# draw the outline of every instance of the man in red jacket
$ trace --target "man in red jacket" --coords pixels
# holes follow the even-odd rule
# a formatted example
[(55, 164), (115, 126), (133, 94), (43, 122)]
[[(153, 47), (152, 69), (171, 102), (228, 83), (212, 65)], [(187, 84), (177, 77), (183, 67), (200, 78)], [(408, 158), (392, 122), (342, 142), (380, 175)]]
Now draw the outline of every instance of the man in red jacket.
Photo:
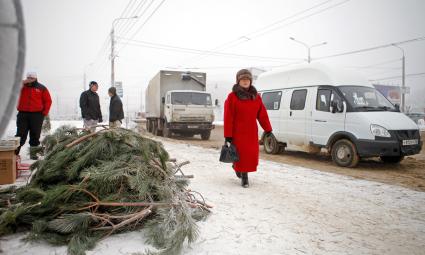
[(28, 132), (30, 133), (30, 158), (36, 160), (37, 158), (37, 150), (40, 143), (40, 136), (44, 117), (48, 115), (52, 102), (48, 89), (37, 80), (37, 75), (34, 71), (27, 74), (27, 79), (23, 81), (23, 85), (21, 90), (17, 108), (18, 112), (17, 119), (17, 131), (16, 136), (20, 137), (20, 147), (16, 150), (16, 154), (19, 155), (20, 149), (25, 143), (27, 138)]

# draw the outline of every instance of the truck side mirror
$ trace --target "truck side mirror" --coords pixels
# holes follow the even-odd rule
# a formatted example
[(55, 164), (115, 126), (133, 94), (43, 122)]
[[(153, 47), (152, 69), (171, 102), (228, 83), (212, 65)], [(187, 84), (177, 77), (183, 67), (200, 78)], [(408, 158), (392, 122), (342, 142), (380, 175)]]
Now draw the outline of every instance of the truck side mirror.
[(219, 104), (219, 100), (217, 99), (215, 99), (215, 106), (218, 106)]
[(400, 105), (399, 104), (395, 104), (395, 108), (397, 112), (400, 112)]
[(165, 104), (165, 97), (162, 97), (162, 104)]

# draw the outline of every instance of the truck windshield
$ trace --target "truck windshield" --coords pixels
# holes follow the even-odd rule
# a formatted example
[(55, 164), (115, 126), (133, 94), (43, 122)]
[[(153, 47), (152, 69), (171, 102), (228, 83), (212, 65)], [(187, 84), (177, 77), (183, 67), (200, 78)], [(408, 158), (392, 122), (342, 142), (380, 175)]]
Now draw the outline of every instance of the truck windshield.
[(190, 105), (188, 104), (197, 105), (212, 105), (211, 97), (210, 94), (203, 93), (189, 92), (173, 92), (171, 95), (171, 103), (177, 105)]
[(356, 86), (339, 86), (340, 91), (341, 91), (348, 102), (354, 109), (356, 111), (394, 111), (396, 110), (393, 104), (384, 96), (380, 92), (374, 88), (370, 87)]

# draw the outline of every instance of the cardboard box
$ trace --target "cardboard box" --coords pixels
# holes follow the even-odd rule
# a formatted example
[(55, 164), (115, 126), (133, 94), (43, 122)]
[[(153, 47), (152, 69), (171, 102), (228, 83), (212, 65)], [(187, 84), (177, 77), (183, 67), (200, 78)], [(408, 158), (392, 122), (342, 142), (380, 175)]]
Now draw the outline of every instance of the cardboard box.
[(9, 151), (0, 151), (0, 185), (3, 184), (11, 184), (15, 183), (16, 179), (16, 157), (14, 149)]

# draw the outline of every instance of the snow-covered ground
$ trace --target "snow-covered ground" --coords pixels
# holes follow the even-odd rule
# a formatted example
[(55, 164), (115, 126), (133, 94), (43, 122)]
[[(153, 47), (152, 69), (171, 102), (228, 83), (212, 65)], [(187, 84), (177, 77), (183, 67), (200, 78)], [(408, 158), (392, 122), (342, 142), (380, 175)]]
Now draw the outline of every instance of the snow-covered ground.
[[(396, 186), (349, 178), (339, 175), (325, 173), (305, 168), (266, 161), (260, 161), (259, 171), (250, 175), (251, 188), (245, 189), (241, 187), (229, 164), (218, 163), (219, 152), (215, 150), (168, 142), (164, 144), (170, 155), (180, 161), (188, 160), (192, 163), (183, 167), (184, 173), (196, 175), (191, 184), (191, 188), (202, 193), (210, 204), (214, 205), (213, 212), (207, 220), (199, 223), (200, 229), (200, 237), (195, 243), (185, 249), (184, 254), (268, 254), (425, 254), (425, 194)], [(142, 232), (132, 232), (109, 237), (97, 245), (95, 249), (87, 254), (129, 254), (146, 249)], [(66, 247), (53, 247), (43, 243), (30, 244), (21, 242), (22, 234), (2, 237), (0, 245), (5, 254), (66, 254)]]

